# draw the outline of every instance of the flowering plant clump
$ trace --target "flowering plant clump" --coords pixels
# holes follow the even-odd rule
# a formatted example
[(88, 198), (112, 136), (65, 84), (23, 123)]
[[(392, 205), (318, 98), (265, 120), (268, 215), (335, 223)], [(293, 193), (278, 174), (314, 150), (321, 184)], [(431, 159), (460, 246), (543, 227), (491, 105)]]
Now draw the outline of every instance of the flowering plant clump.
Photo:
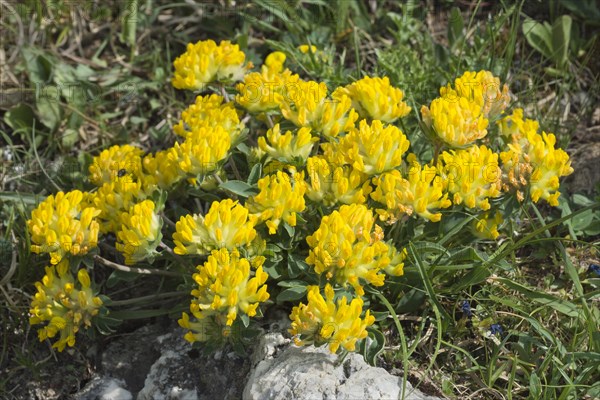
[[(554, 134), (539, 131), (539, 123), (524, 117), (523, 109), (508, 110), (509, 89), (488, 71), (469, 71), (440, 89), (440, 97), (421, 107), (421, 120), (404, 101), (411, 88), (399, 88), (389, 76), (366, 77), (335, 88), (319, 80), (305, 80), (284, 66), (290, 54), (277, 51), (269, 54), (257, 72), (237, 44), (209, 40), (191, 44), (174, 62), (173, 87), (196, 91), (173, 129), (173, 145), (151, 152), (132, 144), (114, 145), (94, 156), (89, 165), (89, 190), (51, 194), (33, 210), (27, 225), (33, 253), (50, 255), (49, 264), (30, 306), (31, 325), (40, 325), (39, 340), (58, 338), (54, 345), (60, 351), (74, 345), (78, 331), (92, 327), (105, 334), (136, 311), (121, 308), (154, 297), (162, 303), (148, 315), (169, 314), (178, 320), (189, 342), (230, 341), (242, 345), (265, 317), (264, 310), (275, 303), (291, 309), (289, 331), (297, 345), (327, 345), (332, 353), (360, 350), (364, 354), (377, 354), (383, 348), (388, 317), (396, 316), (391, 301), (413, 296), (407, 303), (424, 305), (424, 296), (439, 268), (456, 272), (464, 254), (476, 248), (482, 263), (489, 262), (481, 255), (512, 232), (507, 226), (518, 205), (544, 201), (551, 206), (558, 205), (560, 178), (572, 172), (568, 155), (557, 146)], [(322, 62), (333, 62), (331, 56), (313, 46), (302, 45), (293, 57), (307, 57)], [(123, 299), (133, 279), (145, 280), (142, 286), (153, 288), (152, 296)], [(487, 269), (468, 279), (483, 283)], [(462, 276), (457, 274), (448, 284), (460, 285)]]

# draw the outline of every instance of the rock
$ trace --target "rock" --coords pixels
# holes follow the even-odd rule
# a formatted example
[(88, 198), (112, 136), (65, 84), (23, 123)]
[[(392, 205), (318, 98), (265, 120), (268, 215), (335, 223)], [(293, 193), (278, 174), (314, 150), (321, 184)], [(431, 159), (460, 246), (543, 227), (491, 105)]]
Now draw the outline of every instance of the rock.
[(593, 143), (588, 143), (576, 149), (571, 155), (574, 172), (566, 180), (568, 191), (572, 193), (584, 193), (590, 195), (597, 191), (600, 184), (600, 141)]
[[(282, 399), (396, 399), (401, 398), (402, 378), (390, 374), (382, 368), (369, 366), (360, 355), (351, 352), (342, 363), (338, 364), (339, 357), (330, 353), (327, 347), (316, 348), (312, 346), (300, 348), (292, 345), (285, 346), (287, 341), (279, 334), (267, 334), (261, 340), (255, 354), (260, 355), (252, 359), (264, 358), (256, 364), (249, 376), (243, 395), (243, 400)], [(405, 400), (434, 400), (438, 398), (425, 395), (414, 389), (407, 381)]]
[(124, 381), (108, 377), (104, 377), (96, 376), (79, 392), (74, 397), (75, 400), (132, 400), (133, 398), (132, 393), (122, 387), (126, 385)]

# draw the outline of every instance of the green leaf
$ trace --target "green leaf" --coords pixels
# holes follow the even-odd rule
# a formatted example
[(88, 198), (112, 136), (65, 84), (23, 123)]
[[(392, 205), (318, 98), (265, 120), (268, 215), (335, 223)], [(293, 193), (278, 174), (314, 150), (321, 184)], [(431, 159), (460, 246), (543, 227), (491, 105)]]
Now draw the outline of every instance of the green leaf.
[(368, 337), (364, 341), (365, 343), (364, 348), (362, 353), (365, 360), (369, 365), (376, 366), (377, 360), (378, 355), (382, 352), (385, 346), (385, 337), (381, 331), (377, 329), (368, 328)]
[(249, 197), (256, 194), (257, 190), (252, 186), (245, 182), (237, 180), (230, 180), (223, 183), (218, 186), (222, 189), (226, 190), (239, 196), (245, 198)]
[(453, 49), (457, 47), (461, 40), (463, 36), (464, 23), (462, 15), (458, 7), (452, 7), (448, 23), (447, 31), (449, 44)]
[(240, 318), (244, 327), (246, 328), (248, 327), (250, 323), (250, 319), (248, 315), (244, 313), (241, 313), (240, 316)]
[(62, 118), (62, 111), (59, 104), (60, 100), (60, 93), (56, 87), (51, 86), (45, 88), (43, 92), (38, 95), (38, 99), (36, 105), (38, 116), (41, 123), (53, 132), (57, 129), (61, 122)]
[(296, 301), (306, 296), (307, 291), (306, 286), (295, 286), (297, 287), (292, 287), (284, 290), (280, 292), (276, 299), (277, 302), (292, 301)]
[(140, 14), (138, 8), (138, 4), (139, 0), (128, 0), (127, 3), (126, 8), (121, 16), (121, 25), (122, 31), (120, 36), (120, 40), (130, 46), (134, 46), (136, 41), (136, 33), (137, 23), (140, 17)]
[(4, 120), (8, 126), (9, 126), (15, 131), (19, 130), (23, 130), (27, 132), (31, 131), (35, 117), (33, 110), (29, 106), (25, 104), (20, 104), (15, 106), (8, 110), (4, 116)]
[(140, 276), (139, 274), (122, 271), (118, 270), (114, 270), (111, 274), (106, 281), (106, 285), (108, 288), (112, 288), (120, 282), (130, 282), (134, 280)]
[(26, 46), (21, 49), (26, 69), (31, 83), (39, 88), (50, 81), (52, 68), (52, 62), (45, 56), (43, 52), (35, 48)]
[(543, 23), (530, 19), (523, 21), (522, 31), (530, 45), (548, 59), (552, 59), (552, 34), (550, 25), (546, 22)]
[(247, 182), (249, 185), (253, 185), (257, 184), (257, 183), (260, 178), (262, 174), (262, 164), (258, 163), (252, 168), (252, 169), (249, 175)]
[(554, 61), (559, 69), (564, 69), (565, 66), (568, 60), (568, 53), (571, 34), (572, 21), (571, 17), (567, 15), (564, 15), (554, 21), (552, 28), (552, 52)]

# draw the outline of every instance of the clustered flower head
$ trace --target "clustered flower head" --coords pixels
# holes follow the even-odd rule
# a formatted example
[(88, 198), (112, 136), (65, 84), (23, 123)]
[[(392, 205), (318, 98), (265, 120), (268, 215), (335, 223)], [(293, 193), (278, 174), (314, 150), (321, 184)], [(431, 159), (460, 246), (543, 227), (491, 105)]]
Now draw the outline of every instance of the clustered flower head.
[(298, 75), (294, 74), (288, 69), (284, 69), (284, 64), (287, 56), (281, 52), (273, 52), (266, 57), (264, 65), (261, 68), (261, 72), (253, 72), (245, 75), (243, 81), (236, 86), (238, 93), (235, 98), (237, 103), (251, 113), (257, 113), (278, 110), (281, 98), (287, 96), (288, 89), (293, 88), (300, 79)]
[(31, 218), (27, 223), (32, 242), (31, 249), (34, 253), (49, 253), (51, 258), (51, 264), (56, 265), (67, 255), (84, 255), (97, 246), (100, 226), (95, 218), (100, 214), (100, 210), (87, 204), (81, 191), (76, 190), (66, 193), (62, 192), (48, 196), (36, 209), (32, 211)]
[(388, 244), (383, 241), (383, 231), (375, 222), (374, 214), (366, 206), (357, 204), (342, 206), (337, 210), (322, 218), (320, 226), (312, 235), (308, 236), (306, 240), (310, 248), (306, 262), (314, 267), (315, 272), (320, 275), (324, 274), (328, 281), (332, 280), (345, 287), (349, 283), (359, 296), (365, 295), (362, 281), (377, 286), (383, 286), (385, 277), (380, 270), (390, 271), (392, 275), (398, 276), (403, 274), (403, 263), (391, 264), (398, 260)]
[[(250, 262), (245, 258), (241, 258), (237, 248), (232, 251), (223, 248), (218, 250), (214, 250), (203, 265), (197, 267), (198, 272), (192, 276), (197, 286), (192, 292), (193, 299), (190, 306), (190, 312), (197, 320), (201, 321), (207, 318), (215, 318), (218, 325), (231, 326), (241, 312), (251, 317), (255, 316), (259, 303), (267, 301), (269, 297), (265, 283), (268, 277), (267, 273), (263, 271), (262, 265), (258, 265), (256, 270), (252, 272)], [(202, 330), (198, 331), (201, 326), (191, 324), (188, 314), (184, 313), (182, 318), (179, 322), (181, 326), (190, 330), (185, 337), (190, 342), (205, 340), (205, 335)]]
[(194, 254), (205, 255), (216, 249), (224, 248), (232, 251), (238, 247), (244, 247), (250, 245), (257, 237), (257, 233), (254, 227), (255, 222), (249, 218), (249, 212), (246, 207), (230, 199), (226, 199), (219, 202), (214, 201), (205, 216), (196, 214), (182, 216), (176, 225), (176, 231), (173, 235), (173, 239), (176, 246), (174, 252), (181, 255)]
[(348, 96), (340, 92), (335, 92), (329, 99), (327, 85), (323, 82), (307, 81), (299, 81), (286, 87), (286, 91), (281, 95), (276, 96), (283, 117), (299, 127), (309, 127), (314, 131), (328, 137), (335, 137), (353, 127), (359, 116), (352, 107), (352, 101)]
[(372, 199), (386, 207), (375, 209), (381, 220), (386, 221), (391, 224), (397, 221), (404, 215), (417, 215), (436, 223), (441, 220), (442, 215), (439, 209), (448, 208), (452, 204), (449, 199), (437, 167), (433, 166), (422, 166), (416, 161), (416, 157), (412, 153), (407, 159), (409, 163), (409, 170), (406, 178), (397, 170), (392, 170), (373, 179), (375, 189), (371, 195)]
[(174, 133), (183, 137), (187, 137), (193, 131), (203, 127), (208, 128), (217, 125), (223, 128), (229, 135), (232, 143), (236, 143), (245, 125), (239, 119), (238, 113), (232, 102), (224, 103), (224, 98), (216, 94), (202, 96), (197, 96), (195, 102), (182, 112), (181, 120), (173, 128)]
[(308, 158), (306, 166), (309, 181), (306, 194), (307, 198), (314, 202), (322, 203), (326, 206), (332, 206), (338, 203), (347, 204), (351, 204), (356, 203), (361, 204), (366, 202), (368, 195), (372, 189), (367, 175), (355, 169), (350, 165), (336, 165), (331, 163), (321, 155)]
[(121, 214), (121, 228), (117, 233), (117, 242), (115, 246), (118, 251), (122, 252), (125, 257), (125, 263), (130, 265), (152, 257), (155, 253), (156, 248), (160, 243), (162, 237), (161, 233), (162, 221), (157, 214), (155, 203), (150, 200), (145, 200), (132, 206), (129, 211)]
[(490, 209), (490, 199), (497, 197), (501, 194), (501, 175), (499, 166), (498, 155), (482, 144), (481, 146), (472, 146), (464, 150), (451, 150), (442, 154), (440, 170), (443, 171), (443, 181), (447, 186), (447, 190), (452, 196), (453, 204), (464, 204), (470, 208), (478, 208), (485, 211)]
[(103, 303), (100, 298), (95, 295), (91, 287), (91, 281), (86, 269), (80, 269), (77, 273), (76, 282), (69, 269), (69, 264), (65, 259), (55, 266), (46, 267), (46, 273), (41, 282), (35, 284), (37, 290), (30, 305), (30, 325), (47, 324), (38, 330), (39, 341), (55, 338), (58, 334), (58, 338), (52, 346), (62, 352), (66, 346), (73, 347), (75, 343), (75, 336), (81, 328), (87, 329), (91, 326), (93, 317), (97, 315)]
[(383, 121), (381, 122), (391, 123), (407, 115), (411, 109), (403, 100), (405, 94), (398, 88), (392, 87), (388, 77), (376, 77), (372, 78), (367, 76), (362, 79), (355, 82), (343, 88), (338, 88), (335, 92), (345, 94), (351, 99), (352, 105), (361, 118), (368, 118)]
[(488, 212), (484, 213), (474, 220), (472, 224), (472, 232), (478, 237), (482, 239), (486, 239), (495, 240), (499, 235), (498, 228), (504, 221), (500, 212), (497, 211), (492, 214), (492, 212)]
[(258, 194), (249, 198), (246, 204), (250, 212), (256, 217), (259, 222), (265, 222), (268, 228), (270, 234), (275, 234), (281, 222), (284, 221), (292, 227), (296, 227), (297, 217), (297, 213), (303, 212), (306, 207), (304, 197), (306, 190), (306, 186), (303, 173), (296, 173), (292, 176), (282, 171), (278, 171), (273, 175), (268, 175), (258, 181), (258, 187), (260, 191)]
[(289, 318), (292, 320), (290, 332), (294, 337), (295, 345), (301, 345), (314, 344), (318, 346), (327, 343), (331, 352), (336, 353), (341, 346), (348, 351), (354, 351), (358, 340), (366, 338), (368, 334), (366, 329), (374, 323), (375, 319), (368, 309), (362, 319), (361, 315), (363, 311), (363, 300), (359, 297), (353, 298), (348, 305), (347, 297), (342, 297), (334, 303), (334, 291), (332, 285), (328, 284), (325, 287), (325, 299), (321, 294), (318, 286), (308, 286), (307, 304), (301, 303), (293, 308)]
[(131, 181), (136, 178), (141, 174), (141, 158), (144, 150), (127, 144), (128, 145), (115, 145), (103, 151), (97, 156), (93, 160), (89, 168), (89, 176), (90, 182), (99, 187), (106, 183), (126, 181)]
[(205, 41), (200, 41), (195, 44), (189, 43), (185, 52), (174, 61), (175, 72), (172, 82), (173, 86), (178, 89), (201, 90), (208, 84), (217, 81), (222, 82), (237, 81), (242, 79), (247, 69), (252, 68), (251, 64), (244, 65), (245, 59), (245, 54), (240, 50), (238, 45), (233, 44), (229, 41), (221, 41), (218, 46), (213, 40), (207, 40)]
[(258, 143), (259, 149), (266, 153), (270, 158), (291, 164), (297, 164), (304, 165), (312, 150), (314, 143), (319, 139), (312, 136), (310, 128), (299, 128), (295, 134), (289, 131), (282, 135), (280, 131), (280, 125), (276, 124), (273, 128), (267, 131), (266, 136), (262, 136), (258, 138)]
[(557, 138), (551, 133), (538, 133), (539, 125), (535, 120), (523, 119), (523, 109), (517, 109), (513, 114), (502, 119), (499, 123), (502, 133), (507, 136), (509, 150), (499, 154), (503, 163), (502, 168), (503, 174), (502, 178), (503, 191), (515, 191), (518, 198), (521, 202), (524, 198), (523, 191), (528, 187), (532, 201), (537, 203), (540, 198), (545, 200), (552, 206), (558, 206), (559, 188), (559, 178), (573, 173), (568, 154), (564, 150), (555, 148)]

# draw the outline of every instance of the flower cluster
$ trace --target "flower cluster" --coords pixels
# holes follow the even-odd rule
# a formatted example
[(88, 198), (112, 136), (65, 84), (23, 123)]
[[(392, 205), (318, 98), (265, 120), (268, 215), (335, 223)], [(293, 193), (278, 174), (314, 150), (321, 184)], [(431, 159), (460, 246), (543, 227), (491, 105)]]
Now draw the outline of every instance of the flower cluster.
[(95, 295), (91, 287), (91, 281), (86, 269), (80, 269), (77, 273), (77, 282), (69, 270), (69, 263), (65, 259), (55, 266), (46, 267), (46, 273), (41, 282), (35, 284), (37, 291), (33, 298), (30, 308), (30, 324), (35, 325), (47, 322), (45, 326), (37, 330), (40, 341), (59, 336), (58, 340), (51, 346), (62, 352), (66, 346), (72, 347), (75, 343), (75, 335), (82, 327), (86, 329), (91, 326), (93, 317), (97, 315), (102, 304), (101, 299)]
[(292, 176), (282, 171), (277, 171), (276, 175), (268, 175), (258, 181), (258, 187), (260, 191), (258, 194), (248, 199), (247, 206), (251, 213), (257, 218), (259, 222), (264, 222), (267, 226), (269, 230), (269, 234), (275, 234), (282, 220), (292, 227), (296, 227), (297, 217), (297, 213), (303, 212), (306, 207), (304, 197), (306, 190), (303, 173), (297, 173)]
[(100, 214), (100, 210), (87, 205), (82, 192), (76, 190), (66, 193), (62, 192), (48, 196), (32, 213), (31, 218), (27, 224), (32, 243), (31, 250), (35, 253), (49, 253), (51, 258), (51, 264), (56, 265), (67, 255), (84, 255), (97, 246), (99, 230), (99, 224), (95, 218)]
[(383, 241), (383, 231), (375, 222), (374, 214), (366, 206), (357, 204), (341, 206), (339, 210), (323, 217), (319, 228), (310, 236), (306, 240), (310, 248), (306, 262), (314, 267), (315, 272), (320, 275), (324, 273), (328, 281), (333, 280), (342, 286), (351, 285), (358, 295), (364, 295), (364, 289), (361, 280), (377, 286), (384, 285), (385, 276), (379, 272), (383, 270), (397, 276), (403, 274), (403, 265), (391, 250), (389, 245)]
[(129, 211), (121, 214), (121, 228), (117, 233), (117, 238), (116, 249), (123, 253), (126, 264), (133, 264), (147, 259), (151, 259), (156, 252), (155, 249), (160, 243), (162, 237), (161, 232), (162, 221), (157, 214), (154, 201), (149, 200), (145, 200), (132, 206)]
[(322, 203), (327, 206), (331, 206), (338, 203), (347, 204), (351, 204), (355, 203), (360, 204), (365, 203), (368, 195), (372, 189), (367, 175), (355, 169), (350, 165), (345, 165), (341, 166), (330, 163), (327, 159), (322, 156), (316, 156), (308, 159), (306, 165), (309, 181), (306, 194), (307, 198), (314, 202)]
[(294, 340), (296, 345), (314, 344), (318, 346), (327, 343), (331, 352), (336, 353), (341, 346), (348, 351), (354, 351), (358, 340), (364, 339), (367, 335), (366, 329), (374, 323), (375, 319), (367, 309), (364, 318), (360, 317), (363, 310), (363, 301), (360, 297), (352, 299), (349, 305), (346, 297), (342, 297), (334, 303), (334, 290), (328, 283), (325, 287), (325, 299), (321, 294), (318, 286), (308, 286), (308, 301), (306, 305), (302, 303), (294, 307), (290, 315), (292, 322), (289, 332), (295, 336)]
[(175, 88), (182, 89), (196, 90), (203, 89), (205, 85), (215, 81), (224, 82), (241, 80), (247, 69), (251, 68), (252, 64), (244, 65), (245, 59), (245, 54), (240, 50), (238, 45), (234, 45), (229, 41), (222, 41), (218, 46), (213, 40), (199, 41), (195, 44), (189, 43), (185, 52), (174, 61), (175, 72), (172, 83)]
[[(215, 317), (220, 325), (231, 326), (241, 311), (250, 317), (255, 316), (259, 303), (264, 302), (270, 297), (265, 282), (269, 276), (263, 270), (259, 264), (252, 275), (250, 263), (246, 258), (241, 258), (236, 248), (230, 252), (225, 247), (218, 250), (214, 250), (203, 265), (197, 267), (198, 272), (192, 276), (197, 286), (192, 292), (193, 299), (190, 306), (190, 312), (199, 322), (209, 317)], [(185, 337), (190, 342), (205, 340), (204, 330), (196, 323), (191, 323), (188, 315), (184, 313), (182, 318), (179, 322), (181, 326), (189, 330)]]
[(219, 202), (215, 201), (205, 216), (195, 214), (182, 216), (176, 225), (176, 231), (173, 235), (173, 239), (176, 246), (174, 252), (181, 255), (192, 254), (209, 254), (212, 250), (223, 248), (232, 251), (236, 248), (250, 245), (257, 237), (257, 233), (254, 228), (255, 222), (249, 219), (249, 212), (246, 207), (230, 199), (226, 199)]
[(311, 152), (314, 144), (319, 138), (311, 136), (310, 128), (301, 128), (294, 134), (288, 130), (283, 136), (280, 132), (280, 125), (276, 124), (273, 128), (268, 130), (266, 137), (258, 137), (258, 145), (260, 149), (267, 154), (270, 158), (291, 164), (299, 164), (304, 165)]

